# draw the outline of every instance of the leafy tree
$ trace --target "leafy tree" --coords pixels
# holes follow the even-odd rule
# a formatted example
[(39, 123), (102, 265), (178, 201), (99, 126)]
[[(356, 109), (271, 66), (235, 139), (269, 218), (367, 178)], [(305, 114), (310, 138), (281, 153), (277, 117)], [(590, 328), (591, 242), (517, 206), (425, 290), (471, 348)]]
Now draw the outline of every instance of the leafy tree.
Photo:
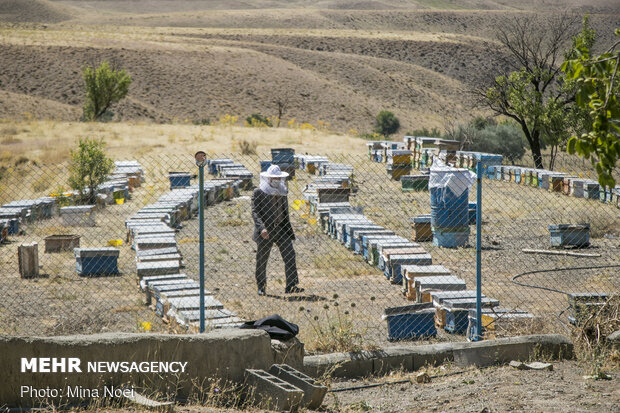
[(387, 138), (390, 135), (398, 131), (400, 127), (400, 123), (397, 117), (391, 111), (382, 110), (377, 114), (375, 124), (375, 132), (380, 134)]
[(547, 17), (542, 21), (534, 15), (521, 17), (504, 22), (498, 30), (498, 40), (509, 52), (512, 58), (511, 65), (514, 71), (496, 77), (492, 86), (484, 91), (478, 90), (487, 106), (495, 112), (513, 119), (521, 128), (529, 145), (537, 168), (543, 168), (541, 149), (546, 142), (557, 147), (560, 143), (562, 134), (558, 134), (558, 126), (565, 124), (568, 111), (565, 109), (573, 103), (573, 95), (565, 83), (560, 70), (559, 60), (562, 56), (561, 49), (572, 37), (577, 17), (564, 14), (554, 17)]
[(76, 150), (71, 150), (71, 163), (69, 167), (70, 176), (69, 179), (69, 185), (74, 189), (79, 191), (80, 202), (85, 203), (94, 204), (96, 200), (96, 190), (98, 186), (104, 182), (109, 174), (113, 170), (114, 162), (104, 153), (105, 143), (103, 140), (90, 139), (80, 139)]
[(129, 87), (132, 81), (130, 76), (123, 70), (112, 69), (106, 60), (100, 66), (96, 68), (88, 66), (84, 68), (82, 73), (86, 89), (86, 103), (83, 109), (83, 117), (87, 120), (100, 120), (112, 105), (117, 103), (127, 95)]
[[(561, 67), (566, 74), (567, 79), (576, 83), (576, 102), (577, 106), (587, 111), (591, 122), (590, 130), (570, 138), (567, 147), (568, 153), (577, 153), (585, 158), (590, 160), (596, 169), (600, 185), (613, 187), (615, 183), (613, 172), (620, 157), (620, 88), (617, 76), (620, 59), (620, 53), (617, 49), (620, 44), (620, 40), (604, 53), (596, 57), (591, 56), (591, 43), (582, 36), (575, 39), (571, 54)], [(615, 29), (615, 35), (620, 37), (620, 29)]]

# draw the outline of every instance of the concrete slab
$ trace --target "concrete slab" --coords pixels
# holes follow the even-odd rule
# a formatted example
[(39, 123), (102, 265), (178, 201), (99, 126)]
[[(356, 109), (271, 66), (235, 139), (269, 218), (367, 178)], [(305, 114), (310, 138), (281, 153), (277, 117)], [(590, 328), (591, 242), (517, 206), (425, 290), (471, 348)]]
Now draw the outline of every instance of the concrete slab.
[(453, 350), (455, 364), (462, 366), (466, 366), (475, 365), (479, 367), (508, 363), (513, 360), (522, 361), (526, 361), (538, 354), (553, 358), (572, 357), (573, 353), (573, 344), (567, 337), (560, 335), (532, 335), (528, 336), (514, 337), (500, 339), (469, 343), (465, 346)]

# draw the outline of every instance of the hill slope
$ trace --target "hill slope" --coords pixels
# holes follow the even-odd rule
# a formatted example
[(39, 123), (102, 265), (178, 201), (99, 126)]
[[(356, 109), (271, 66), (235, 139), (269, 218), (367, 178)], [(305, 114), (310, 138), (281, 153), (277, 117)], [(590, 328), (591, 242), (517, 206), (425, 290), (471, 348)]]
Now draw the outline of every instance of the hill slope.
[(74, 18), (76, 13), (69, 8), (51, 2), (47, 0), (2, 0), (0, 3), (0, 22), (26, 22), (49, 23), (55, 23), (68, 20)]

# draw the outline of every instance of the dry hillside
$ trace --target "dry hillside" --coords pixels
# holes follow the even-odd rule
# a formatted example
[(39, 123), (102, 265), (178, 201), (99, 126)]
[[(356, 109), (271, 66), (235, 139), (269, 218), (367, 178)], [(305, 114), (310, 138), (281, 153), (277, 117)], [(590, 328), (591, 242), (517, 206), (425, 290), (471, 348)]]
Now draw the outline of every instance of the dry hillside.
[(620, 14), (614, 1), (555, 0), (546, 2), (473, 0), (297, 1), (150, 0), (132, 1), (100, 0), (1, 0), (0, 7), (0, 119), (27, 117), (78, 120), (84, 96), (81, 74), (83, 66), (107, 60), (127, 70), (134, 79), (128, 98), (114, 109), (118, 119), (148, 120), (158, 122), (215, 120), (225, 114), (239, 115), (241, 119), (252, 113), (276, 115), (278, 101), (287, 102), (283, 119), (314, 123), (328, 122), (331, 128), (342, 131), (371, 131), (374, 114), (383, 109), (395, 111), (404, 129), (445, 126), (446, 121), (462, 121), (478, 113), (468, 91), (485, 83), (508, 64), (507, 55), (494, 40), (494, 30), (505, 21), (537, 10), (541, 20), (565, 8), (593, 13), (592, 22), (601, 35), (600, 45), (609, 45), (613, 28), (620, 26)]

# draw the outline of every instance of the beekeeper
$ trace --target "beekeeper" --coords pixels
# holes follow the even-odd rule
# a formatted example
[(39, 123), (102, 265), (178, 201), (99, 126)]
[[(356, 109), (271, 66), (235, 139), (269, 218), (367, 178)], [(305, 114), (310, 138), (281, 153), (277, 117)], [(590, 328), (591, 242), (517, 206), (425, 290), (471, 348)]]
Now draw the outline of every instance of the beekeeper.
[(285, 264), (285, 272), (286, 280), (285, 293), (299, 293), (305, 290), (298, 286), (298, 277), (296, 263), (296, 256), (293, 244), (295, 237), (290, 221), (288, 209), (286, 178), (288, 174), (280, 169), (279, 165), (271, 165), (266, 172), (261, 172), (259, 188), (255, 189), (252, 198), (252, 214), (255, 226), (253, 235), (253, 239), (257, 244), (255, 277), (258, 289), (258, 295), (263, 297), (266, 293), (266, 269), (271, 249), (274, 243), (278, 248)]

